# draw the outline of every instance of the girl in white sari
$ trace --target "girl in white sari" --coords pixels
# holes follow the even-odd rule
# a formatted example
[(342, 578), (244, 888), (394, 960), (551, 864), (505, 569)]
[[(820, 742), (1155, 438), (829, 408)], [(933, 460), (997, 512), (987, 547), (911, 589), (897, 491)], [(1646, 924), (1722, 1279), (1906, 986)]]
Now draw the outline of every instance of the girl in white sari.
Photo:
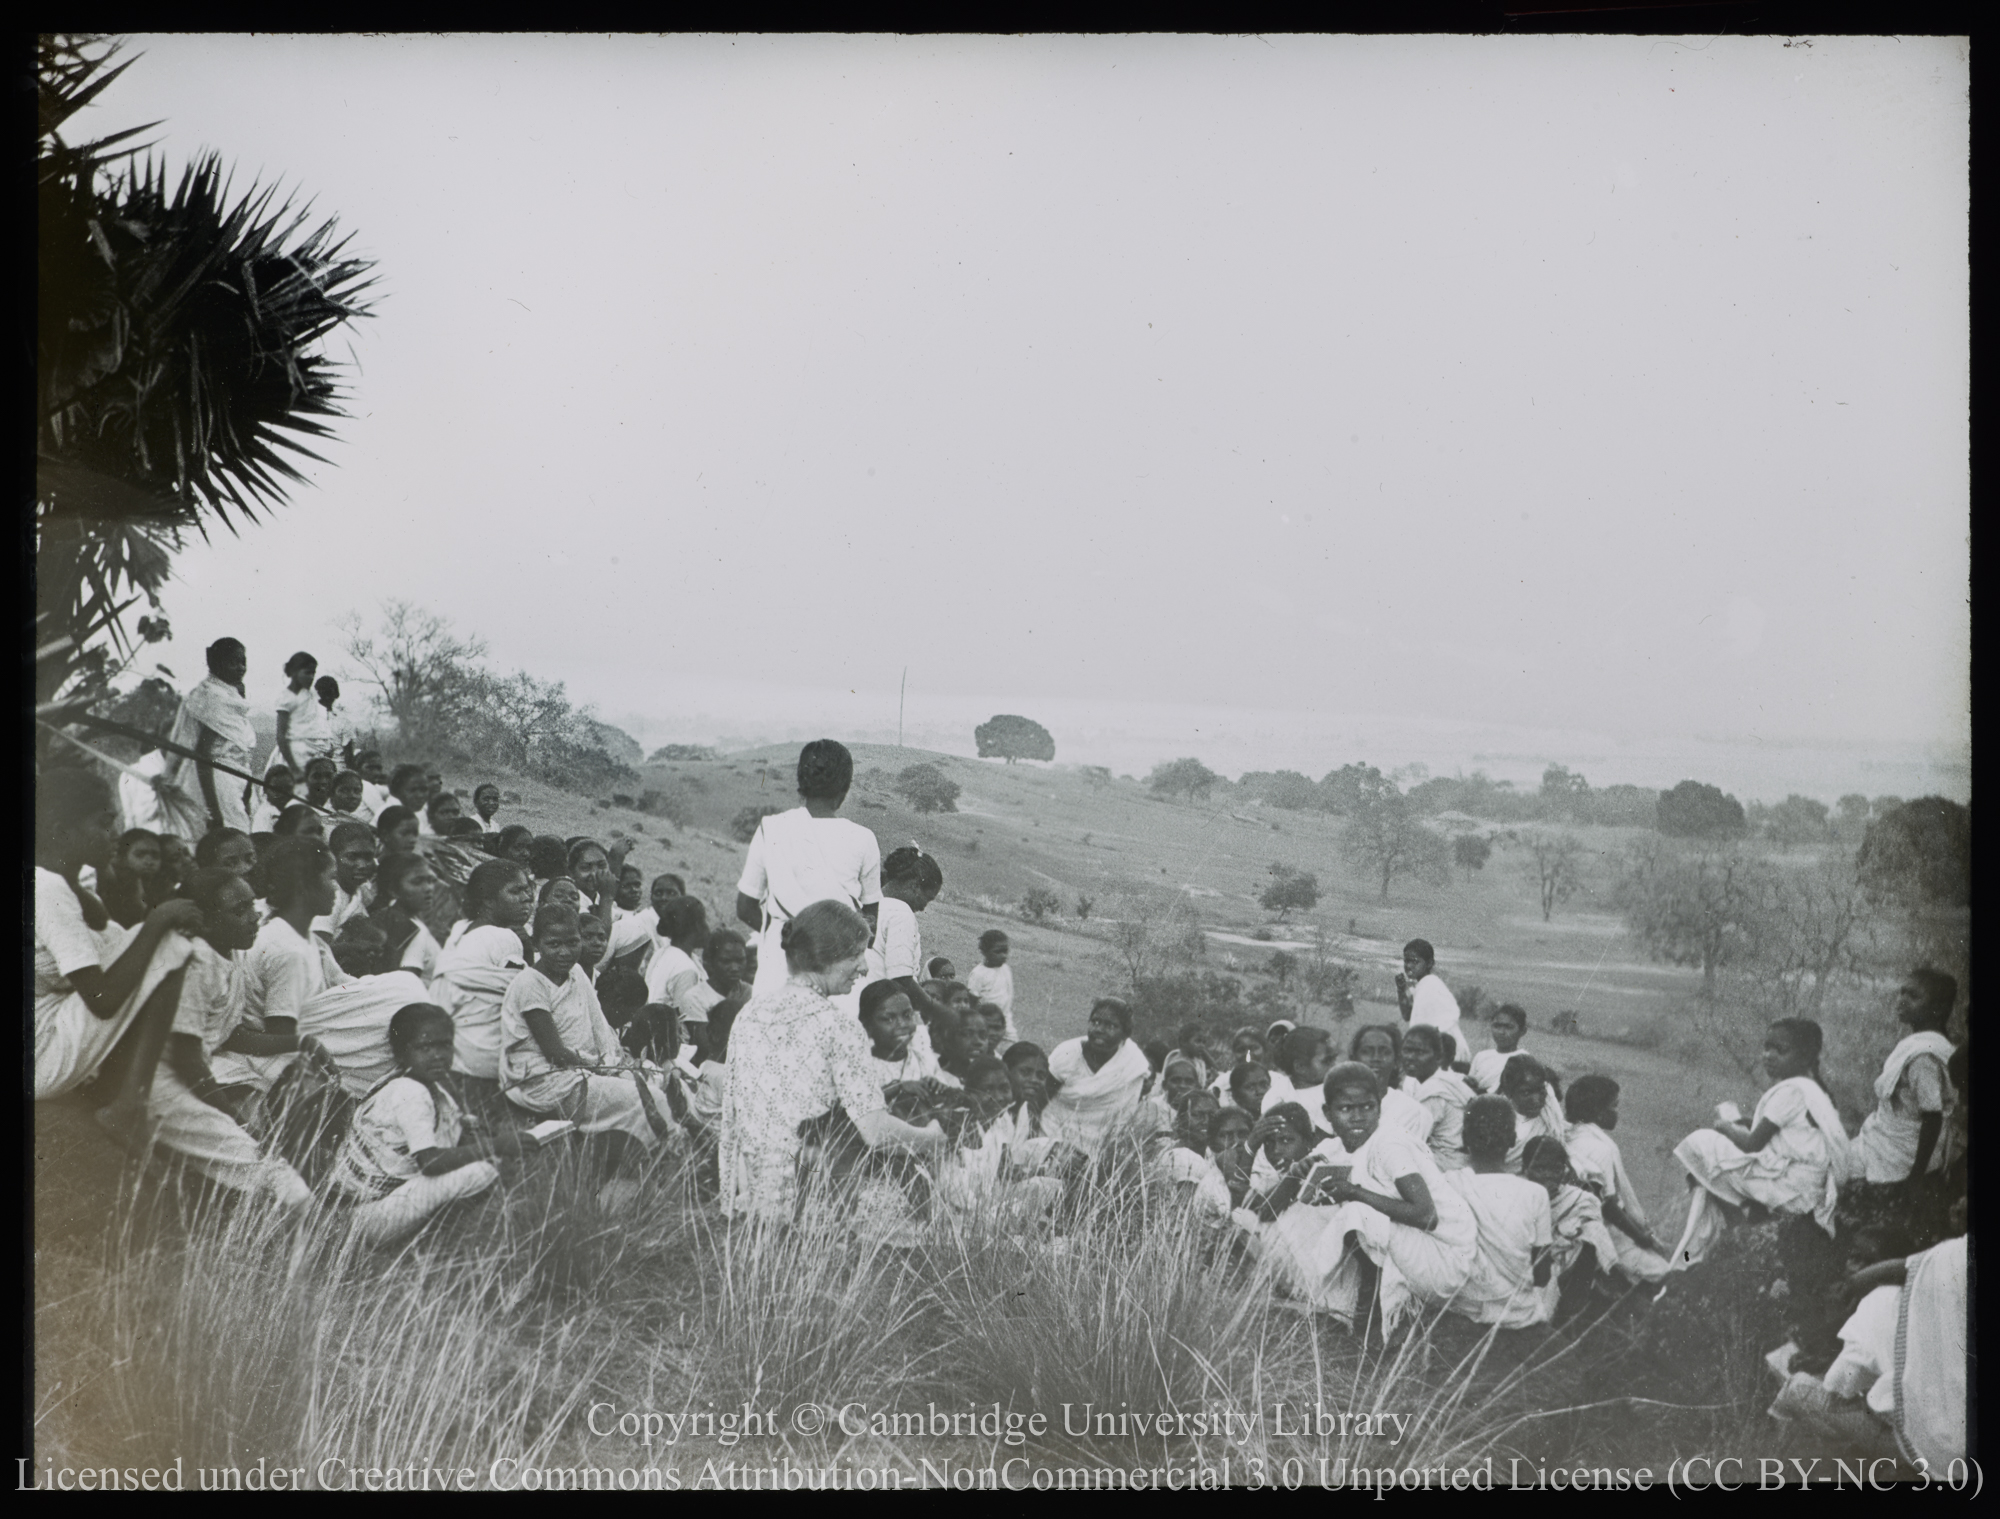
[(1879, 1185), (1909, 1182), (1944, 1166), (1944, 1147), (1939, 1143), (1946, 1120), (1957, 1102), (1946, 1068), (1955, 1050), (1943, 1030), (1957, 996), (1956, 980), (1933, 970), (1918, 970), (1900, 988), (1896, 1012), (1909, 1031), (1891, 1051), (1874, 1086), (1878, 1106), (1865, 1118), (1855, 1142), (1856, 1168), (1866, 1182)]
[(1815, 1076), (1823, 1038), (1819, 1025), (1807, 1019), (1781, 1019), (1771, 1025), (1764, 1047), (1764, 1067), (1772, 1079), (1747, 1125), (1736, 1118), (1732, 1104), (1718, 1109), (1718, 1123), (1684, 1137), (1673, 1153), (1689, 1174), (1691, 1194), (1687, 1224), (1670, 1260), (1676, 1270), (1702, 1261), (1738, 1209), (1809, 1214), (1831, 1235), (1838, 1187), (1849, 1170), (1849, 1143), (1836, 1108)]
[(1045, 1133), (1095, 1158), (1109, 1139), (1136, 1115), (1152, 1078), (1151, 1066), (1142, 1050), (1130, 1037), (1133, 1016), (1130, 1006), (1120, 999), (1104, 997), (1092, 1004), (1087, 1035), (1059, 1044), (1049, 1056), (1048, 1068), (1055, 1091), (1041, 1117)]
[(853, 768), (850, 752), (836, 741), (821, 739), (804, 746), (796, 770), (801, 807), (764, 817), (756, 828), (738, 886), (737, 917), (760, 936), (755, 993), (760, 996), (780, 990), (788, 979), (782, 941), (783, 926), (808, 905), (819, 900), (837, 900), (863, 913), (873, 930), (876, 905), (881, 899), (881, 854), (873, 832), (836, 815), (851, 785)]
[(463, 903), (469, 917), (455, 925), (438, 955), (431, 984), (432, 996), (454, 1019), (454, 1069), (469, 1096), (491, 1111), (505, 1112), (499, 1094), (502, 999), (515, 976), (526, 966), (526, 947), (519, 931), (529, 920), (535, 893), (528, 873), (510, 860), (494, 860), (475, 869), (467, 882)]
[[(164, 780), (185, 795), (191, 806), (170, 808), (169, 825), (185, 831), (184, 817), (206, 818), (210, 826), (224, 826), (250, 832), (244, 776), (252, 771), (255, 736), (243, 687), (248, 661), (244, 646), (236, 640), (224, 637), (207, 648), (208, 676), (185, 694), (168, 740), (202, 757), (194, 760), (175, 755), (165, 768)], [(220, 774), (206, 760), (230, 767), (241, 774)], [(185, 835), (197, 842), (205, 828)]]

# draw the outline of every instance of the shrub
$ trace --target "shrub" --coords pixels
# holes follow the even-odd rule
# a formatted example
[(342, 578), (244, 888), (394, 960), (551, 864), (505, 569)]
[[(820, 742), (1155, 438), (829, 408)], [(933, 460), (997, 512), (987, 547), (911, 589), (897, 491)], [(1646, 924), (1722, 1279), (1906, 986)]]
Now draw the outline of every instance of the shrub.
[(954, 812), (961, 788), (934, 764), (920, 763), (905, 768), (896, 777), (895, 788), (919, 813)]
[(1076, 906), (1076, 915), (1079, 920), (1088, 920), (1094, 908), (1094, 899), (1087, 895), (1080, 894), (1077, 899)]
[(1033, 887), (1025, 894), (1020, 905), (1021, 914), (1029, 920), (1039, 923), (1052, 914), (1059, 913), (1062, 905), (1061, 898), (1053, 891), (1043, 887)]

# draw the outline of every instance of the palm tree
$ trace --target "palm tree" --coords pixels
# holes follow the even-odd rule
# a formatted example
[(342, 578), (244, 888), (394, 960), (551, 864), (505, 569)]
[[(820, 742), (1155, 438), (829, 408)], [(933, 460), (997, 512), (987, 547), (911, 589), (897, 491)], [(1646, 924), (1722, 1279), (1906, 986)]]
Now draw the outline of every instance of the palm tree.
[(120, 44), (89, 35), (62, 34), (39, 39), (36, 697), (39, 716), (56, 723), (110, 694), (109, 680), (143, 642), (167, 636), (165, 618), (139, 618), (136, 644), (123, 616), (143, 598), (158, 611), (158, 594), (186, 532), (254, 523), (303, 479), (295, 463), (344, 411), (337, 367), (319, 349), (337, 327), (367, 313), (370, 261), (348, 256), (331, 219), (309, 228), (308, 208), (277, 201), (275, 186), (234, 194), (218, 155), (204, 154), (174, 179), (130, 140), (148, 126), (72, 146), (61, 129), (130, 65), (111, 66)]

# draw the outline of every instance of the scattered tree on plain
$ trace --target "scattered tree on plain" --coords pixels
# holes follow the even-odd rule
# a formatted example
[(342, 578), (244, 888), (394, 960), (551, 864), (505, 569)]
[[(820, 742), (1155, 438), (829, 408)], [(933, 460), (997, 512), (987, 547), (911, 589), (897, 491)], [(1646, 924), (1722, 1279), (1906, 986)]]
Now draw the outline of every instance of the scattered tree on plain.
[(1545, 830), (1532, 830), (1524, 834), (1521, 841), (1526, 852), (1523, 862), (1523, 872), (1536, 886), (1544, 922), (1550, 921), (1555, 906), (1568, 900), (1582, 886), (1581, 865), (1585, 850), (1573, 835)]
[(974, 735), (978, 754), (981, 758), (1002, 757), (1008, 765), (1020, 759), (1052, 761), (1055, 755), (1055, 745), (1051, 734), (1040, 724), (1021, 715), (1000, 714), (977, 726)]
[(1655, 826), (1660, 833), (1671, 838), (1716, 840), (1741, 836), (1746, 826), (1744, 809), (1734, 797), (1726, 795), (1716, 786), (1686, 779), (1670, 790), (1661, 793), (1656, 808)]
[(1191, 800), (1206, 800), (1217, 782), (1223, 779), (1197, 759), (1189, 757), (1158, 764), (1148, 777), (1147, 784), (1157, 794), (1170, 797), (1179, 795)]
[(1764, 925), (1763, 905), (1769, 869), (1735, 845), (1684, 849), (1656, 837), (1634, 843), (1614, 896), (1633, 934), (1654, 958), (1676, 964), (1701, 967), (1704, 998), (1714, 999), (1718, 970), (1754, 954)]
[(1541, 780), (1540, 793), (1550, 817), (1580, 821), (1588, 815), (1590, 800), (1590, 788), (1585, 777), (1559, 764), (1552, 764), (1545, 769)]
[(1854, 793), (1839, 798), (1833, 827), (1841, 838), (1856, 842), (1863, 836), (1870, 819), (1870, 801), (1865, 795)]
[(1284, 922), (1292, 910), (1310, 911), (1319, 901), (1319, 890), (1315, 873), (1300, 871), (1281, 862), (1272, 864), (1268, 872), (1274, 878), (1259, 899), (1264, 909), (1278, 913), (1280, 922)]
[(1472, 878), (1473, 873), (1482, 869), (1492, 853), (1492, 841), (1484, 835), (1467, 833), (1459, 836), (1453, 841), (1453, 855), (1455, 863), (1463, 870), (1468, 881)]
[(1763, 809), (1761, 820), (1763, 834), (1782, 848), (1824, 842), (1830, 835), (1829, 810), (1824, 803), (1793, 793), (1780, 804)]
[(1393, 880), (1403, 876), (1438, 885), (1448, 884), (1452, 855), (1443, 837), (1425, 825), (1410, 802), (1379, 771), (1350, 813), (1340, 844), (1345, 858), (1379, 884), (1380, 900), (1387, 902)]
[(956, 812), (956, 801), (962, 789), (935, 765), (925, 762), (906, 767), (896, 777), (895, 790), (906, 799), (915, 810), (921, 813)]
[(1371, 799), (1386, 790), (1393, 792), (1396, 787), (1375, 767), (1351, 763), (1325, 775), (1319, 783), (1320, 805), (1324, 810), (1342, 815), (1352, 815)]

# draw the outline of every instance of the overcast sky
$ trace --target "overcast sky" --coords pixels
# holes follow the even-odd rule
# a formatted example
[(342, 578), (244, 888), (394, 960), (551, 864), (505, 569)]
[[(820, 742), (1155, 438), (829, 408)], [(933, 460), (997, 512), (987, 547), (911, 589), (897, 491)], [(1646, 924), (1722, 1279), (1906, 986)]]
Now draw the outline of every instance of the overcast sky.
[(295, 646), (335, 664), (333, 619), (401, 596), (486, 637), (497, 663), (561, 679), (612, 716), (739, 705), (745, 721), (782, 722), (783, 690), (891, 693), (905, 664), (914, 690), (1059, 702), (1200, 703), (1613, 734), (1967, 746), (1967, 49), (1955, 40), (1539, 39), (143, 38), (137, 63), (80, 125), (94, 133), (158, 116), (171, 163), (204, 148), (313, 198), (380, 267), (378, 313), (355, 334), (354, 416), (307, 488), (266, 527), (179, 559), (169, 663), (190, 679), (211, 637), (244, 638), (260, 704)]

